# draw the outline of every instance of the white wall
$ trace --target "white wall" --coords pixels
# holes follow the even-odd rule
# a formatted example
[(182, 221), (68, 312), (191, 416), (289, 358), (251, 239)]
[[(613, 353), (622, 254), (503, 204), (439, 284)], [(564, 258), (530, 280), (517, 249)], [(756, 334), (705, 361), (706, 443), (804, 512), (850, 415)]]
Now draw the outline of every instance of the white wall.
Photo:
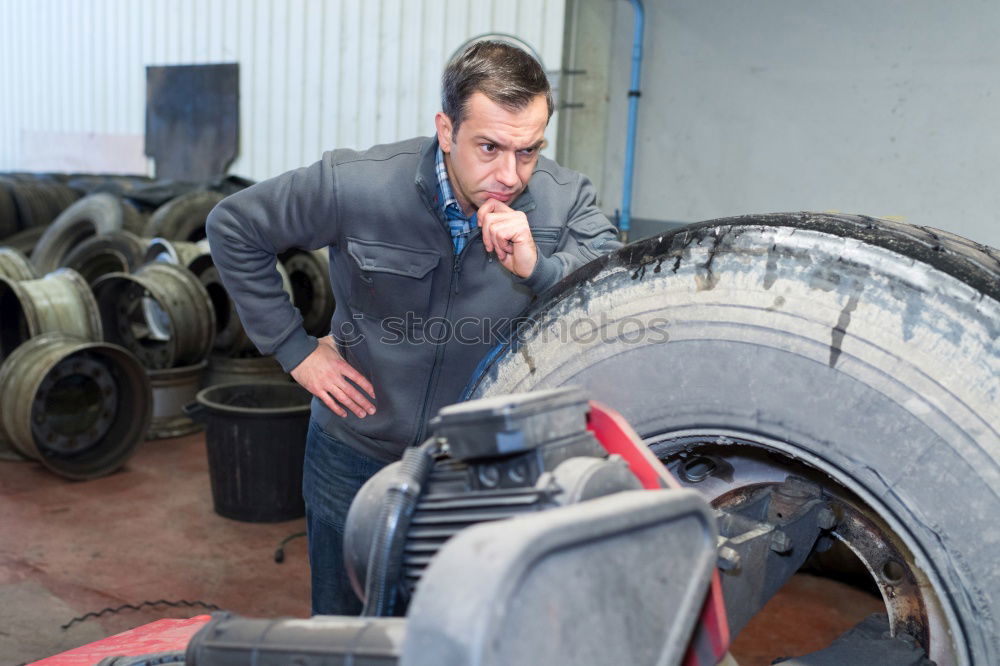
[[(789, 0), (645, 0), (648, 16), (640, 109), (633, 216), (686, 222), (743, 213), (804, 210), (858, 212), (942, 228), (1000, 247), (1000, 130), (1000, 3), (990, 0), (951, 3), (934, 0), (842, 0), (824, 3)], [(604, 207), (609, 210), (620, 207), (632, 17), (628, 2), (615, 2), (606, 159), (604, 163)]]
[[(98, 145), (102, 136), (140, 151), (145, 119), (145, 66), (231, 62), (240, 63), (240, 153), (229, 171), (259, 180), (318, 159), (325, 148), (362, 146), (433, 133), (433, 115), (439, 108), (439, 77), (445, 61), (462, 42), (473, 36), (496, 31), (515, 34), (537, 49), (548, 69), (559, 69), (562, 47), (565, 0), (0, 0), (0, 171), (56, 168), (71, 156), (55, 157), (61, 145)], [(55, 144), (52, 157), (38, 149), (39, 140)], [(65, 135), (81, 135), (86, 141), (67, 142)], [(556, 122), (551, 123), (549, 139), (553, 144)], [(89, 155), (72, 155), (84, 165)]]

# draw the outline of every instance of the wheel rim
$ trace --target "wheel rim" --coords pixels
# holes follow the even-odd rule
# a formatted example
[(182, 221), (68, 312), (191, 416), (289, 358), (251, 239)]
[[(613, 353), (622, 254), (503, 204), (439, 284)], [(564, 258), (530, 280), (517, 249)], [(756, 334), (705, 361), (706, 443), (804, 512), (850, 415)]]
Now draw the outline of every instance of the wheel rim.
[(32, 432), (40, 447), (45, 449), (47, 455), (70, 456), (85, 452), (104, 440), (117, 414), (117, 406), (119, 401), (118, 386), (111, 371), (106, 364), (96, 359), (80, 356), (60, 362), (43, 378), (32, 406)]
[(969, 656), (955, 646), (964, 645), (960, 624), (946, 596), (937, 592), (945, 589), (935, 571), (918, 564), (930, 562), (916, 541), (886, 507), (843, 471), (788, 442), (779, 442), (759, 435), (719, 429), (700, 429), (657, 434), (644, 439), (650, 448), (683, 485), (700, 491), (719, 509), (736, 504), (754, 490), (781, 483), (790, 475), (803, 476), (820, 485), (839, 519), (829, 536), (845, 545), (865, 567), (882, 598), (893, 635), (909, 634), (922, 646), (930, 659), (940, 666), (969, 663)]

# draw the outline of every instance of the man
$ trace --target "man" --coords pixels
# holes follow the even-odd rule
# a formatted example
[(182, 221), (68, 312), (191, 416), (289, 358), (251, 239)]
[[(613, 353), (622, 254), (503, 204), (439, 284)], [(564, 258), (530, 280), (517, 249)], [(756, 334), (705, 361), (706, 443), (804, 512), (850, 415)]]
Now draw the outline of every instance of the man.
[[(247, 331), (262, 353), (273, 354), (295, 380), (314, 394), (303, 479), (306, 506), (314, 614), (356, 614), (361, 607), (344, 575), (342, 547), (344, 521), (353, 496), (370, 476), (426, 436), (428, 419), (441, 407), (456, 401), (479, 360), (495, 342), (480, 323), (516, 317), (535, 297), (582, 264), (619, 246), (614, 229), (598, 208), (588, 179), (539, 156), (553, 104), (547, 79), (538, 62), (522, 50), (501, 42), (477, 42), (449, 63), (443, 75), (442, 111), (435, 115), (436, 137), (414, 139), (363, 151), (339, 150), (325, 153), (320, 162), (260, 183), (222, 201), (207, 219), (213, 257)], [(330, 335), (317, 341), (302, 330), (301, 317), (288, 300), (275, 267), (276, 255), (291, 247), (314, 249), (328, 246), (336, 306)]]

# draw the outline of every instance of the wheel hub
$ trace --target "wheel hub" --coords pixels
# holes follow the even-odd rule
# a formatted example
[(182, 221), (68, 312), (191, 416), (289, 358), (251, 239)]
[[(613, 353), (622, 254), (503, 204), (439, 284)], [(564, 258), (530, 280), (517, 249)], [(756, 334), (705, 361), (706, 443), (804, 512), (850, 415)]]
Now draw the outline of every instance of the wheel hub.
[(687, 432), (658, 435), (646, 440), (652, 450), (684, 486), (699, 490), (722, 513), (744, 504), (752, 496), (768, 489), (775, 490), (792, 476), (805, 478), (819, 486), (831, 516), (820, 516), (821, 527), (827, 527), (814, 546), (813, 555), (830, 550), (838, 541), (850, 550), (863, 565), (884, 603), (892, 636), (915, 640), (938, 665), (959, 663), (949, 638), (948, 623), (940, 601), (926, 574), (916, 565), (917, 559), (902, 537), (892, 529), (879, 511), (852, 492), (828, 470), (821, 470), (770, 444), (764, 437), (734, 433)]
[(53, 368), (43, 379), (32, 405), (32, 434), (40, 446), (55, 454), (74, 455), (81, 453), (100, 443), (107, 434), (117, 414), (118, 394), (117, 384), (106, 365), (95, 359), (77, 356), (65, 359)]

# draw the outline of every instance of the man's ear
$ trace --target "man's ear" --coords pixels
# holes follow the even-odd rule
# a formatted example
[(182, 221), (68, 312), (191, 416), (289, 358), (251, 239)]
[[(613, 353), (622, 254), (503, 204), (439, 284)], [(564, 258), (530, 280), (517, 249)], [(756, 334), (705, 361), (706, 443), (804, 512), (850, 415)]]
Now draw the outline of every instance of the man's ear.
[(443, 153), (449, 153), (451, 148), (452, 138), (452, 124), (450, 118), (443, 111), (439, 111), (435, 116), (435, 123), (437, 134), (438, 143)]

